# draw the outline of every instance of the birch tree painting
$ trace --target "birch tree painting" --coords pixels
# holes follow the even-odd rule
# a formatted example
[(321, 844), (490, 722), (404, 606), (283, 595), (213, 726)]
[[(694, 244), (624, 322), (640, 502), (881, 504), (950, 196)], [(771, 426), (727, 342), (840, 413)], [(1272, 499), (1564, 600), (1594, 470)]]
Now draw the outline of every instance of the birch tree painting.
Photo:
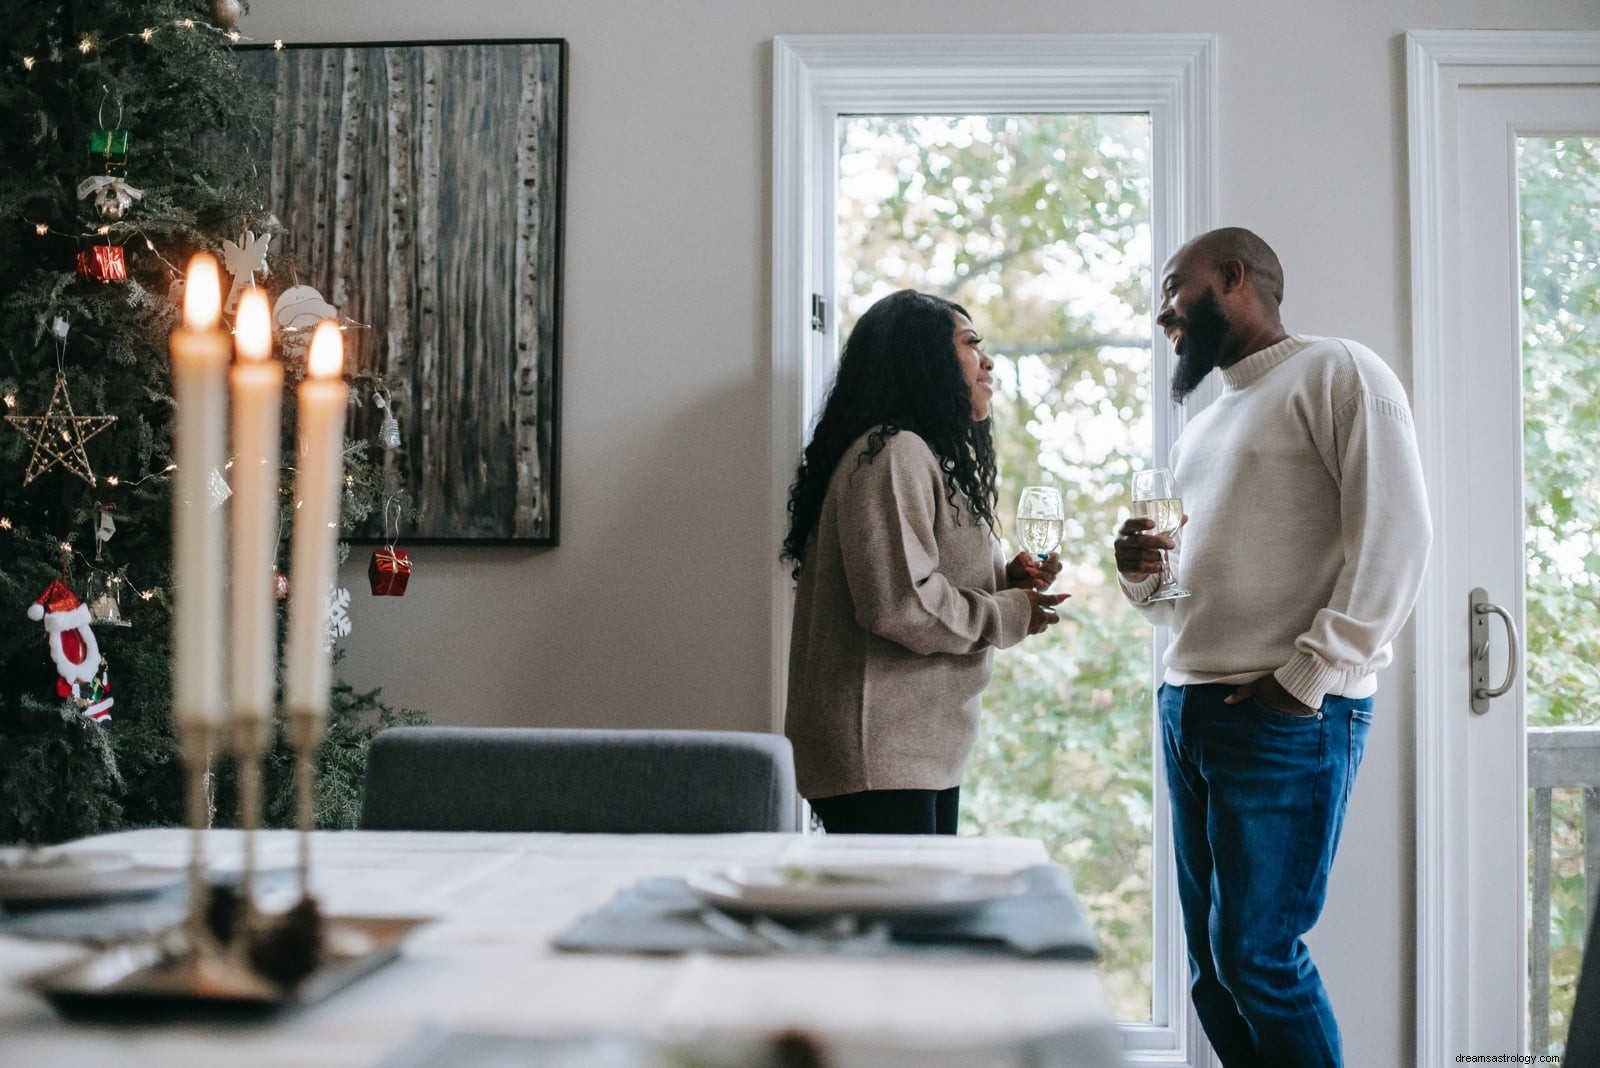
[[(401, 537), (429, 540), (490, 540), (557, 543), (559, 282), (565, 42), (528, 42), (294, 47), (243, 54), (244, 64), (273, 86), (277, 101), (270, 197), (285, 231), (273, 241), (275, 271), (294, 266), (310, 275), (277, 281), (315, 286), (343, 317), (363, 325), (345, 333), (350, 370), (381, 375), (401, 430), (401, 445), (380, 456), (417, 508)], [(377, 449), (383, 411), (368, 402), (351, 412), (350, 435)], [(384, 537), (380, 516), (357, 536)]]

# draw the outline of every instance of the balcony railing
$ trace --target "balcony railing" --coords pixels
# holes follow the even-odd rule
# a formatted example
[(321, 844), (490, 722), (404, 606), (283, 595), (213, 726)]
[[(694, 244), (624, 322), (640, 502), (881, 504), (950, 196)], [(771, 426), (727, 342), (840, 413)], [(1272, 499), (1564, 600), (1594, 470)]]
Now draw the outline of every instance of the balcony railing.
[(1600, 726), (1528, 728), (1528, 785), (1534, 796), (1533, 825), (1530, 847), (1532, 866), (1532, 913), (1529, 935), (1531, 1050), (1541, 1053), (1550, 1047), (1550, 934), (1552, 899), (1552, 791), (1556, 789), (1582, 789), (1583, 798), (1584, 885), (1588, 916), (1593, 916), (1600, 887)]

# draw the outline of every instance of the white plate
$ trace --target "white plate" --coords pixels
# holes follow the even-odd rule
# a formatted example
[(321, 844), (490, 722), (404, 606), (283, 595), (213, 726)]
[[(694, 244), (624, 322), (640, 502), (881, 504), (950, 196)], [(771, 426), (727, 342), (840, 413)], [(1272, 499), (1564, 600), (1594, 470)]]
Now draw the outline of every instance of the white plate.
[(796, 917), (842, 914), (865, 915), (935, 915), (955, 913), (1024, 891), (1023, 882), (1011, 876), (978, 874), (928, 866), (892, 865), (791, 865), (763, 867), (734, 867), (688, 876), (686, 885), (704, 902), (725, 911)]
[(33, 905), (153, 892), (182, 881), (187, 873), (182, 869), (139, 866), (127, 854), (11, 849), (0, 849), (0, 903), (11, 905)]

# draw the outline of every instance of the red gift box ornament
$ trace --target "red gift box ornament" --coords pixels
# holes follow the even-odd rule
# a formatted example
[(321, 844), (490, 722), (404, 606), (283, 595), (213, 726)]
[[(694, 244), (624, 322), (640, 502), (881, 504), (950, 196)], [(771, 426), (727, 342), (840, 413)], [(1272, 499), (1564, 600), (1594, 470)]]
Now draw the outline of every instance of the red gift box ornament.
[(376, 596), (403, 596), (413, 566), (406, 551), (390, 548), (374, 550), (368, 571), (372, 594)]
[(116, 245), (96, 245), (89, 249), (80, 251), (77, 255), (77, 272), (82, 279), (109, 283), (127, 281), (128, 277), (124, 248)]

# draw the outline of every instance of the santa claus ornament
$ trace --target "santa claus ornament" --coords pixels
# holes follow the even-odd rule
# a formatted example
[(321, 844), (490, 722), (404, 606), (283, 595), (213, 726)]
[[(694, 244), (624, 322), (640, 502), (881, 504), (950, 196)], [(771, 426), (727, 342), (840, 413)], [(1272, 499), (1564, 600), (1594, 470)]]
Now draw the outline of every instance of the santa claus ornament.
[(54, 580), (27, 610), (29, 619), (44, 623), (51, 657), (58, 673), (56, 689), (59, 697), (72, 700), (82, 715), (97, 722), (109, 721), (112, 704), (106, 662), (101, 655), (92, 627), (89, 609), (60, 580)]

